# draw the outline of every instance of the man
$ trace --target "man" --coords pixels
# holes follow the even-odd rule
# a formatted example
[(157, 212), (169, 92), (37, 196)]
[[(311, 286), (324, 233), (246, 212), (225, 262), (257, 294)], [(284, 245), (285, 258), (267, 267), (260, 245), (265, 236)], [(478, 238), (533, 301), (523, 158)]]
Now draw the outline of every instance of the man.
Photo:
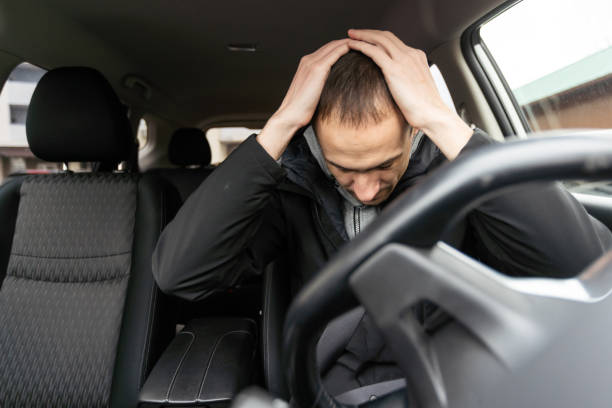
[[(391, 33), (372, 30), (348, 30), (349, 38), (330, 42), (302, 59), (284, 100), (257, 137), (250, 137), (194, 192), (162, 234), (153, 259), (154, 274), (162, 290), (192, 300), (201, 299), (215, 291), (233, 286), (246, 276), (259, 273), (271, 260), (278, 260), (292, 276), (295, 290), (317, 272), (344, 243), (361, 232), (394, 197), (416, 183), (441, 163), (492, 142), (483, 131), (474, 131), (444, 104), (431, 77), (425, 53), (407, 46)], [(602, 224), (590, 217), (571, 195), (555, 183), (517, 190), (486, 202), (470, 213), (465, 227), (448, 239), (456, 246), (504, 273), (516, 275), (540, 275), (562, 277), (574, 275), (611, 246), (612, 236)], [(353, 387), (397, 377), (401, 374), (393, 370), (372, 370), (371, 362), (386, 363), (380, 339), (365, 349), (351, 345), (360, 344), (358, 339), (347, 344), (344, 359), (329, 370), (328, 383), (334, 396)], [(363, 321), (355, 336), (369, 336), (368, 321)]]

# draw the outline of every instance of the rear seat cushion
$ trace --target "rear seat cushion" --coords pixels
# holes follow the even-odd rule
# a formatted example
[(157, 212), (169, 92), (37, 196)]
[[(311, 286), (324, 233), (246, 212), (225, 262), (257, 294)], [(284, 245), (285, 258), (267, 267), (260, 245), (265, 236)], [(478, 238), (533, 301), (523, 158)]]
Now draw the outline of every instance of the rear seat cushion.
[(171, 184), (174, 186), (180, 195), (182, 203), (199, 187), (199, 186), (211, 173), (215, 168), (206, 167), (205, 168), (189, 169), (156, 169), (149, 172), (152, 174), (156, 174), (167, 180)]
[(210, 146), (203, 131), (197, 128), (182, 128), (175, 131), (171, 139), (168, 149), (168, 157), (171, 163), (180, 166), (190, 166), (195, 165), (206, 166), (210, 164), (211, 160), (211, 151)]
[(210, 146), (202, 130), (195, 128), (182, 128), (175, 131), (171, 139), (168, 149), (168, 156), (172, 164), (180, 166), (200, 166), (188, 168), (183, 167), (177, 168), (163, 168), (151, 170), (150, 173), (159, 175), (165, 179), (177, 189), (183, 202), (188, 198), (191, 194), (214, 169), (214, 167), (210, 167), (211, 153)]

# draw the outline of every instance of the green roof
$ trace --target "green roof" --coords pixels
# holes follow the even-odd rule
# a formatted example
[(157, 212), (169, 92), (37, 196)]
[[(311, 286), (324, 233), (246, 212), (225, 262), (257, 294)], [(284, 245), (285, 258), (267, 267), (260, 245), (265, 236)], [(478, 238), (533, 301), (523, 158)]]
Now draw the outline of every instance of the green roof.
[(612, 73), (612, 47), (603, 50), (582, 59), (574, 63), (529, 83), (513, 90), (516, 100), (521, 106), (548, 96), (550, 96), (574, 87), (605, 76)]

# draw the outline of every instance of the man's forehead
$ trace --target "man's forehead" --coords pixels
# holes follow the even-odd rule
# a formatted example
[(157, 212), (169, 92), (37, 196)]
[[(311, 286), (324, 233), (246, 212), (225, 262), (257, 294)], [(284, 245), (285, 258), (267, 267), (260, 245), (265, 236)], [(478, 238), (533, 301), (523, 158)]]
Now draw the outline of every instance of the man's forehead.
[(378, 169), (380, 167), (393, 164), (396, 160), (400, 159), (404, 155), (404, 151), (400, 151), (394, 156), (390, 157), (386, 159), (379, 160), (365, 161), (354, 160), (349, 164), (341, 164), (333, 161), (326, 158), (326, 162), (330, 165), (337, 167), (338, 169), (350, 171), (364, 172)]
[(345, 168), (356, 169), (368, 169), (379, 165), (402, 154), (406, 148), (406, 138), (410, 136), (406, 125), (392, 116), (378, 123), (357, 128), (348, 126), (344, 126), (331, 122), (319, 123), (316, 130), (319, 142), (326, 160)]

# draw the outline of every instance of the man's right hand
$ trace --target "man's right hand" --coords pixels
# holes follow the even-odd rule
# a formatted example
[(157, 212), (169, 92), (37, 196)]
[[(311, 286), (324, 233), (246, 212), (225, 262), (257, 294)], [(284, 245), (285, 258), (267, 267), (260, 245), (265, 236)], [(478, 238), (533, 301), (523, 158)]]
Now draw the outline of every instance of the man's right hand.
[(268, 121), (256, 139), (267, 152), (276, 160), (280, 158), (296, 131), (310, 122), (318, 105), (323, 88), (329, 74), (332, 65), (343, 55), (349, 51), (348, 38), (346, 39), (336, 40), (326, 44), (313, 53), (305, 56), (301, 59), (296, 73), (281, 105)]

